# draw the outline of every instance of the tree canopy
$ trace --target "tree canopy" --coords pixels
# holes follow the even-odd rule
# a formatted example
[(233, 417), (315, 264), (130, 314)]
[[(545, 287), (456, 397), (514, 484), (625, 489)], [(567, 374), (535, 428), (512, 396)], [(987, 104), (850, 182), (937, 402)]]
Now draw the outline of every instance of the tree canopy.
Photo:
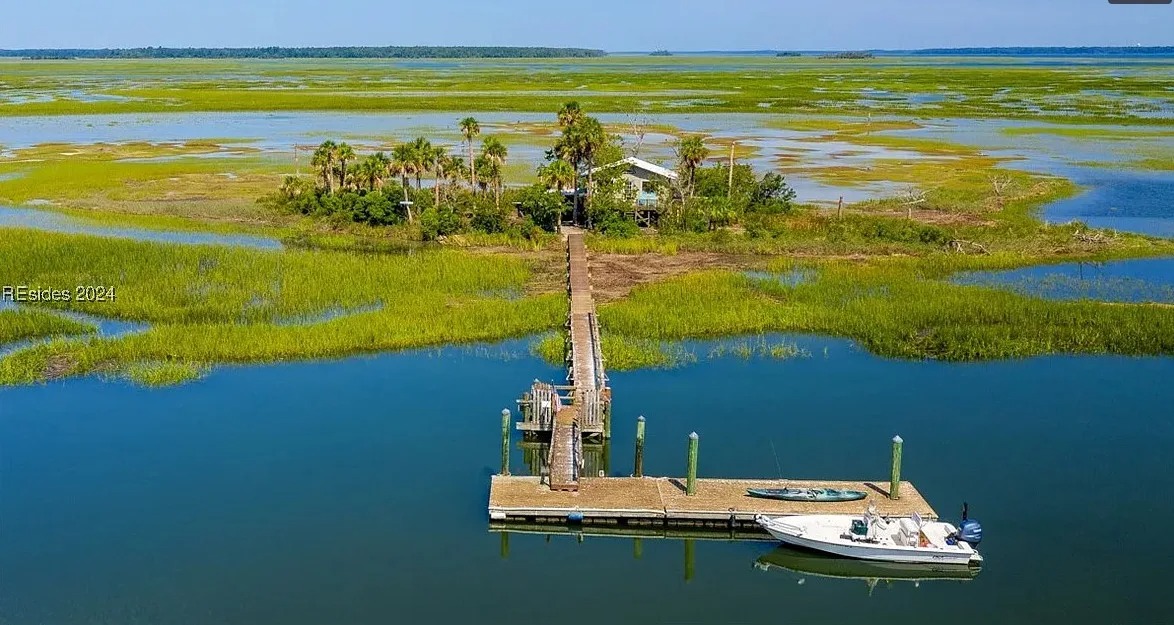
[(286, 47), (270, 46), (246, 48), (182, 48), (160, 47), (85, 49), (24, 49), (0, 50), (0, 57), (18, 57), (48, 59), (96, 59), (239, 58), (284, 59), (303, 58), (393, 58), (404, 59), (443, 58), (578, 58), (607, 56), (605, 51), (596, 49), (549, 47), (473, 46), (349, 46), (327, 47)]

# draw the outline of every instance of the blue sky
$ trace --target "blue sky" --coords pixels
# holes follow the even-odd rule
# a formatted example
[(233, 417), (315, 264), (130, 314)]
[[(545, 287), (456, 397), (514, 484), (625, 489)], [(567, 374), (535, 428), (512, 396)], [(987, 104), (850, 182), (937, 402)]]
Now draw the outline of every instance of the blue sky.
[(1174, 5), (1111, 5), (1105, 0), (592, 0), (560, 3), (549, 0), (435, 0), (409, 3), (396, 0), (5, 0), (0, 11), (0, 48), (55, 47), (215, 46), (436, 45), (528, 45), (577, 46), (618, 50), (850, 49), (1033, 45), (1174, 45)]

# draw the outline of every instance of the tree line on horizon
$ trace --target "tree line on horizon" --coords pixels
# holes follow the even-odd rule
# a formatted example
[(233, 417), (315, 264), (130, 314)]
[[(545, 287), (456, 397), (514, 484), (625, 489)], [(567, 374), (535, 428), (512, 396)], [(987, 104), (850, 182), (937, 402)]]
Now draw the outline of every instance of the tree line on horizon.
[(0, 56), (36, 59), (149, 59), (181, 58), (190, 59), (210, 58), (215, 59), (238, 58), (279, 59), (292, 58), (380, 58), (403, 59), (430, 58), (582, 58), (607, 56), (604, 50), (580, 48), (493, 46), (349, 46), (327, 47), (290, 47), (269, 46), (265, 47), (242, 47), (190, 48), (156, 47), (89, 49), (0, 49)]

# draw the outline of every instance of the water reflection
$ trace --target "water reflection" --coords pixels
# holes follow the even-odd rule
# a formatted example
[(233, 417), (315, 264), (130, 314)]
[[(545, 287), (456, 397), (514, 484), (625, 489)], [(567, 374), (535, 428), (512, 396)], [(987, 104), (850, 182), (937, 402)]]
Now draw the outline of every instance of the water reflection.
[(870, 595), (880, 581), (887, 582), (908, 581), (917, 586), (924, 581), (946, 580), (967, 581), (974, 579), (980, 571), (980, 567), (931, 564), (911, 564), (867, 561), (836, 557), (810, 551), (781, 546), (771, 552), (761, 556), (754, 563), (755, 568), (765, 571), (772, 569), (787, 573), (798, 574), (797, 584), (806, 584), (806, 576), (866, 581)]
[[(550, 446), (549, 433), (526, 433), (518, 445), (522, 452), (524, 461), (530, 476), (544, 476), (548, 474), (548, 463)], [(605, 441), (601, 443), (585, 441), (582, 446), (583, 454), (583, 462), (582, 475), (589, 476), (611, 476), (611, 441)]]
[(0, 228), (25, 228), (70, 234), (81, 234), (157, 242), (196, 245), (222, 245), (266, 249), (282, 249), (282, 244), (275, 239), (244, 234), (223, 234), (199, 231), (180, 231), (158, 230), (121, 226), (102, 225), (66, 214), (43, 210), (0, 206)]
[(1174, 258), (1159, 258), (1101, 262), (1081, 262), (1029, 267), (1003, 271), (961, 273), (952, 280), (959, 284), (1000, 287), (1025, 295), (1055, 300), (1071, 300), (1088, 299), (1113, 302), (1174, 304)]
[[(753, 568), (763, 571), (775, 570), (793, 577), (798, 585), (805, 585), (809, 577), (865, 581), (869, 595), (883, 581), (890, 587), (896, 582), (910, 582), (915, 588), (925, 581), (970, 581), (981, 573), (981, 567), (865, 561), (838, 557), (780, 545), (752, 561)], [(491, 524), (490, 531), (499, 534), (499, 557), (503, 560), (510, 559), (511, 535), (542, 535), (548, 544), (554, 536), (562, 535), (572, 537), (581, 544), (588, 542), (587, 538), (621, 538), (631, 541), (631, 559), (643, 559), (645, 540), (655, 540), (680, 545), (669, 549), (680, 553), (680, 575), (685, 582), (694, 581), (697, 573), (697, 545), (703, 541), (762, 541), (777, 544), (763, 533), (744, 533), (740, 536), (730, 535), (726, 532), (687, 529), (583, 526), (577, 528), (560, 525), (535, 525), (531, 527), (512, 524)], [(613, 554), (617, 551), (609, 547), (600, 547)]]

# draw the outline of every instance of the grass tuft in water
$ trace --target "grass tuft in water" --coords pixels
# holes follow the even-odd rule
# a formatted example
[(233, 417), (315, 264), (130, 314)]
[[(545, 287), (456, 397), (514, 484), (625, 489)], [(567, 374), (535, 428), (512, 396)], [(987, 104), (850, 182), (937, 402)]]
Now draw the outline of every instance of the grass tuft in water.
[(0, 310), (0, 345), (38, 338), (86, 334), (96, 332), (96, 328), (90, 324), (67, 318), (49, 312), (26, 308)]
[(126, 367), (124, 373), (126, 378), (137, 384), (149, 387), (172, 386), (195, 380), (201, 377), (209, 368), (194, 363), (178, 362), (139, 362)]
[(798, 358), (807, 358), (811, 356), (810, 352), (794, 343), (785, 341), (771, 341), (764, 336), (741, 339), (731, 343), (721, 343), (711, 348), (708, 354), (709, 359), (718, 359), (731, 356), (745, 360), (751, 360), (756, 358), (782, 360), (786, 360)]

